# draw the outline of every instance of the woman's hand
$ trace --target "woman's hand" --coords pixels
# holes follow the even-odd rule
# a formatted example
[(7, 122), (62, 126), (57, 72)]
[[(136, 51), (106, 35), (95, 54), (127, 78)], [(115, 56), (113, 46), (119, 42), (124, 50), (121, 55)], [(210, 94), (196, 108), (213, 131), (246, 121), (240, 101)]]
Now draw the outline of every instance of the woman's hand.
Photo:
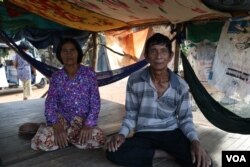
[(197, 167), (207, 167), (211, 166), (212, 162), (211, 159), (204, 149), (202, 148), (199, 142), (200, 141), (195, 140), (193, 142), (192, 140), (191, 147), (191, 151), (193, 163), (195, 163), (196, 161)]
[(113, 152), (117, 151), (120, 146), (125, 142), (125, 136), (121, 134), (117, 134), (113, 136), (112, 136), (110, 140), (106, 142), (106, 147), (110, 153), (111, 151)]
[(53, 125), (54, 134), (54, 137), (55, 145), (58, 145), (60, 149), (61, 148), (65, 148), (67, 145), (68, 147), (67, 134), (66, 130), (64, 130), (64, 126), (59, 122)]
[(92, 138), (92, 132), (93, 128), (92, 127), (84, 126), (83, 126), (80, 132), (78, 143), (79, 141), (79, 144), (84, 144)]

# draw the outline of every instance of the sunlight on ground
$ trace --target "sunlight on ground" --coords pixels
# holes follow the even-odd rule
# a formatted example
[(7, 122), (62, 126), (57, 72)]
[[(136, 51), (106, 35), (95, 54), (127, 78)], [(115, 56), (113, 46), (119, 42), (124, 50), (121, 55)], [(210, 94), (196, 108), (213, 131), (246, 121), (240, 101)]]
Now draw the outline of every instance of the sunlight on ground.
[[(104, 99), (122, 104), (125, 104), (125, 94), (126, 88), (127, 78), (125, 78), (121, 80), (111, 84), (105, 86), (99, 87), (100, 95), (102, 99)], [(22, 101), (23, 97), (22, 90), (22, 88), (15, 88), (9, 89), (11, 88), (5, 88), (4, 90), (0, 90), (0, 103), (12, 102), (17, 101)], [(48, 83), (44, 88), (39, 89), (35, 87), (33, 87), (31, 97), (28, 99), (37, 99), (42, 97), (47, 91), (49, 87)]]

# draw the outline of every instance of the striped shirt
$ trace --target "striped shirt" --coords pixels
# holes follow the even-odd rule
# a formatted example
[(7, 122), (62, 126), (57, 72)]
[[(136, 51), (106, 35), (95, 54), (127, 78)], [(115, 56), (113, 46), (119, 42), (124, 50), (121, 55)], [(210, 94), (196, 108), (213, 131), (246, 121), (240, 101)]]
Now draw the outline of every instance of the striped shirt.
[(189, 96), (189, 88), (186, 82), (177, 75), (168, 69), (170, 76), (170, 87), (166, 90), (162, 96), (158, 97), (156, 89), (153, 83), (152, 83), (149, 71), (149, 67), (144, 69), (131, 75), (128, 80), (126, 94), (126, 101), (125, 105), (126, 113), (119, 134), (123, 134), (126, 138), (133, 129), (135, 132), (150, 131), (170, 131), (175, 129), (180, 128), (185, 135), (190, 141), (194, 140), (198, 140), (198, 136), (193, 123), (192, 117), (191, 106), (191, 102)]

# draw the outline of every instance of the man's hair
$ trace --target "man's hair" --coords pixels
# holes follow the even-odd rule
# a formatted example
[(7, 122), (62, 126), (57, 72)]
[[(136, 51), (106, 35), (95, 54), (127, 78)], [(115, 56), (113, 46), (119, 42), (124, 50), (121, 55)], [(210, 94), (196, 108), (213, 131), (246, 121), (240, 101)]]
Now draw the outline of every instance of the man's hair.
[(80, 64), (82, 60), (83, 56), (83, 52), (81, 47), (77, 41), (75, 39), (71, 38), (65, 38), (61, 40), (58, 45), (56, 51), (56, 56), (59, 61), (63, 64), (61, 57), (61, 54), (62, 46), (67, 43), (72, 43), (75, 47), (77, 51), (78, 55), (77, 59), (77, 63)]
[(147, 39), (145, 46), (145, 57), (147, 57), (148, 56), (150, 47), (154, 45), (160, 44), (164, 44), (169, 51), (169, 53), (172, 53), (172, 44), (169, 38), (166, 36), (160, 33), (155, 33), (155, 34), (151, 36), (151, 37)]

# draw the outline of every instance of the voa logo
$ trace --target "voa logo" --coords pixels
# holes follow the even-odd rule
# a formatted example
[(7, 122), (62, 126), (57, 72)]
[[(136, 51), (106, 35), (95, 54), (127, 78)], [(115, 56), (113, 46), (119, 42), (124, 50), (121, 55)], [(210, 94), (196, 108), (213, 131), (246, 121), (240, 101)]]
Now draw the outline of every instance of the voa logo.
[(227, 162), (246, 162), (246, 159), (244, 155), (226, 155)]

